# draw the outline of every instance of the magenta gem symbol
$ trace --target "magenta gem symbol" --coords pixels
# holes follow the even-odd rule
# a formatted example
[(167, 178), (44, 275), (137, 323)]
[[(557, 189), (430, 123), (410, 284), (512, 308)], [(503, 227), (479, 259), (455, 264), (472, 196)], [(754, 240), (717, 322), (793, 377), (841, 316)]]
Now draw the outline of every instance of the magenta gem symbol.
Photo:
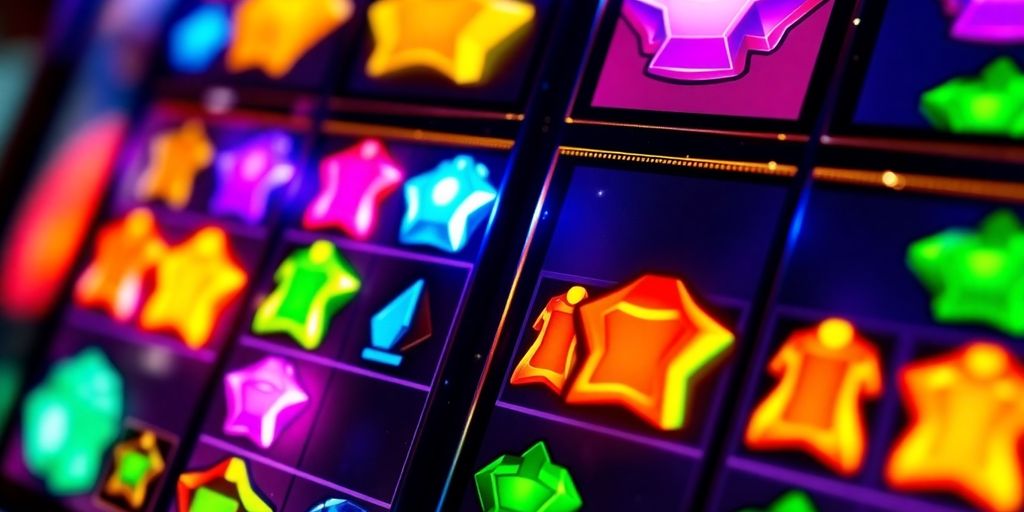
[(647, 72), (658, 77), (682, 81), (703, 81), (736, 78), (746, 71), (748, 53), (753, 52), (772, 52), (779, 46), (788, 30), (798, 24), (826, 0), (623, 0), (622, 16), (638, 35), (642, 53), (648, 56)]
[(227, 405), (227, 413), (223, 428), (225, 435), (248, 437), (253, 443), (265, 449), (269, 448), (283, 431), (304, 407), (309, 400), (309, 396), (297, 380), (296, 371), (291, 363), (279, 357), (269, 356), (252, 365), (226, 374), (224, 380)]
[(940, 0), (946, 15), (952, 19), (951, 36), (955, 39), (970, 42), (999, 45), (1024, 43), (1024, 0)]
[(293, 139), (284, 132), (272, 131), (254, 137), (237, 148), (223, 153), (217, 157), (215, 168), (217, 182), (210, 204), (211, 213), (236, 217), (250, 224), (258, 224), (265, 218), (271, 193), (292, 181), (297, 172), (291, 157), (293, 146)]
[(404, 179), (404, 173), (392, 158), (381, 141), (374, 139), (366, 139), (349, 148), (324, 158), (320, 165), (320, 191), (306, 209), (303, 219), (304, 228), (310, 229), (337, 228), (354, 239), (365, 240), (371, 236), (376, 226), (381, 202), (398, 188)]

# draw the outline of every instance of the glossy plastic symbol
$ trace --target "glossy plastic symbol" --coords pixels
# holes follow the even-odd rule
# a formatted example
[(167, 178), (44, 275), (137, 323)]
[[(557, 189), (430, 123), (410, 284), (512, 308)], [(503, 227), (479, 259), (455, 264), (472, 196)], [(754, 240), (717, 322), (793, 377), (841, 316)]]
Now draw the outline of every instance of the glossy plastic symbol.
[(514, 385), (522, 385), (534, 383), (544, 384), (556, 393), (560, 394), (576, 361), (577, 336), (574, 321), (577, 305), (588, 297), (588, 291), (580, 286), (574, 286), (565, 293), (552, 298), (534, 323), (533, 328), (538, 333), (534, 341), (513, 372), (510, 383)]
[(649, 57), (647, 72), (658, 77), (683, 81), (719, 80), (739, 77), (747, 71), (749, 53), (754, 52), (773, 52), (782, 43), (788, 31), (803, 20), (826, 0), (625, 0), (622, 9), (622, 17), (638, 35), (642, 53)]
[(380, 204), (398, 188), (404, 178), (404, 174), (379, 140), (369, 139), (360, 142), (355, 146), (327, 157), (320, 163), (320, 191), (306, 210), (303, 219), (304, 228), (310, 229), (337, 228), (356, 240), (366, 240), (373, 234), (378, 221)]
[(187, 15), (175, 23), (170, 30), (168, 48), (168, 60), (173, 70), (184, 73), (201, 73), (208, 69), (227, 46), (230, 36), (231, 24), (227, 5), (217, 3), (208, 3), (197, 6)]
[(293, 147), (292, 138), (283, 132), (273, 131), (259, 136), (249, 141), (239, 148), (224, 152), (217, 158), (216, 166), (217, 182), (216, 189), (210, 203), (210, 210), (215, 214), (236, 217), (250, 224), (258, 224), (264, 219), (270, 200), (271, 194), (290, 182), (296, 176), (296, 168), (290, 159)]
[(231, 457), (208, 469), (183, 474), (179, 477), (177, 489), (178, 512), (273, 512), (273, 508), (260, 495), (252, 483), (244, 460), (236, 457)]
[(131, 510), (141, 510), (150, 494), (150, 485), (164, 473), (165, 461), (159, 447), (156, 435), (151, 431), (143, 431), (139, 435), (116, 444), (113, 450), (113, 468), (103, 487), (103, 497), (108, 500), (112, 498), (124, 501)]
[(934, 129), (955, 134), (982, 135), (1018, 139), (1024, 138), (1024, 73), (1011, 57), (1004, 57), (994, 61), (982, 70), (979, 77), (960, 77), (954, 78), (924, 93), (920, 102), (920, 111)]
[(89, 492), (98, 481), (105, 453), (119, 436), (124, 410), (124, 380), (103, 352), (96, 348), (85, 348), (78, 354), (55, 363), (44, 381), (27, 394), (23, 408), (22, 451), (26, 466), (30, 473), (42, 480), (50, 494), (61, 496), (79, 495)]
[(1024, 228), (1011, 210), (999, 210), (986, 217), (977, 231), (959, 228), (953, 228), (913, 243), (908, 250), (907, 259), (908, 266), (933, 296), (931, 304), (932, 314), (938, 322), (951, 324), (980, 323), (1014, 336), (1024, 336)]
[(944, 491), (958, 494), (981, 509), (1011, 512), (1024, 508), (1024, 480), (1019, 449), (1024, 438), (1024, 368), (1006, 349), (995, 343), (975, 341), (951, 353), (910, 364), (900, 371), (900, 389), (910, 420), (909, 425), (892, 449), (885, 471), (887, 481), (894, 488), (911, 491)]
[(498, 193), (488, 181), (489, 168), (467, 155), (459, 155), (453, 159), (445, 161), (433, 170), (410, 179), (405, 184), (406, 211), (402, 221), (399, 238), (402, 243), (408, 245), (425, 245), (450, 253), (457, 253), (464, 248), (473, 234), (489, 215), (491, 211), (489, 207), (494, 201)]
[(363, 359), (391, 366), (400, 366), (404, 355), (395, 352), (405, 352), (430, 338), (432, 334), (429, 300), (424, 279), (419, 279), (375, 314), (371, 320), (371, 347), (364, 348), (361, 355)]
[(480, 470), (474, 475), (478, 496), (484, 512), (502, 512), (506, 511), (527, 512), (574, 512), (582, 509), (582, 499), (576, 488), (571, 475), (566, 468), (553, 463), (544, 442), (540, 441), (524, 452), (522, 456), (503, 455)]
[(487, 80), (489, 74), (502, 64), (510, 42), (515, 42), (515, 36), (532, 23), (536, 9), (531, 3), (517, 0), (378, 0), (369, 6), (368, 19), (374, 40), (374, 47), (366, 65), (366, 72), (370, 77), (379, 78), (417, 67), (429, 68), (443, 75), (459, 86), (477, 85)]
[(952, 20), (951, 34), (953, 38), (968, 42), (988, 44), (1003, 44), (1008, 45), (1024, 43), (1024, 3), (1020, 0), (940, 0), (946, 13)]
[(200, 230), (184, 242), (170, 249), (156, 268), (155, 288), (143, 309), (140, 318), (140, 326), (148, 331), (170, 330), (176, 333), (190, 349), (199, 350), (208, 344), (223, 313), (239, 295), (248, 281), (247, 275), (231, 254), (227, 235), (221, 228), (208, 227)]
[(817, 512), (817, 509), (810, 497), (805, 492), (798, 490), (791, 490), (782, 495), (766, 508), (762, 509), (755, 509), (751, 508), (742, 510), (739, 512)]
[(157, 265), (167, 252), (167, 246), (157, 229), (155, 220), (151, 212), (145, 209), (135, 209), (128, 213), (125, 217), (102, 228), (97, 236), (93, 259), (83, 272), (76, 284), (74, 294), (76, 304), (90, 308), (104, 308), (113, 318), (126, 322), (137, 310), (141, 301), (144, 276)]
[(269, 356), (250, 366), (225, 374), (224, 381), (227, 404), (227, 414), (223, 428), (226, 435), (249, 437), (252, 442), (265, 449), (269, 448), (280, 434), (301, 411), (309, 400), (309, 396), (299, 383), (294, 366), (282, 358)]
[(289, 74), (303, 56), (352, 17), (354, 6), (352, 0), (241, 0), (234, 9), (233, 39), (226, 55), (226, 67), (230, 72), (238, 73), (254, 69), (262, 70), (269, 77), (279, 79)]
[(882, 392), (882, 378), (880, 358), (874, 346), (858, 334), (850, 323), (841, 319), (829, 318), (815, 328), (798, 331), (788, 338), (768, 365), (769, 372), (780, 381), (754, 410), (746, 431), (745, 441), (747, 446), (756, 450), (778, 450), (797, 449), (807, 453), (838, 473), (848, 476), (856, 474), (862, 466), (867, 442), (862, 413), (862, 399), (879, 397)]
[(275, 273), (276, 288), (262, 303), (255, 314), (252, 326), (253, 333), (264, 335), (281, 333), (290, 335), (298, 344), (307, 350), (314, 350), (320, 346), (333, 316), (352, 300), (361, 288), (361, 281), (354, 268), (342, 255), (334, 244), (325, 240), (319, 240), (307, 247), (295, 250), (282, 262)]
[(344, 499), (332, 498), (318, 504), (309, 510), (309, 512), (365, 512), (367, 511), (350, 500)]
[(720, 359), (734, 341), (734, 336), (700, 308), (681, 281), (675, 278), (653, 275), (644, 275), (633, 282), (579, 307), (578, 314), (586, 356), (581, 362), (579, 371), (566, 396), (567, 404), (613, 404), (625, 407), (644, 420), (662, 430), (680, 429), (685, 425), (687, 403), (695, 379), (705, 370)]
[(140, 176), (136, 185), (137, 198), (144, 201), (157, 200), (164, 202), (170, 208), (180, 210), (188, 206), (192, 196), (196, 177), (211, 165), (216, 149), (207, 136), (203, 123), (195, 118), (185, 122), (180, 128), (161, 133), (155, 136), (149, 145), (148, 164)]

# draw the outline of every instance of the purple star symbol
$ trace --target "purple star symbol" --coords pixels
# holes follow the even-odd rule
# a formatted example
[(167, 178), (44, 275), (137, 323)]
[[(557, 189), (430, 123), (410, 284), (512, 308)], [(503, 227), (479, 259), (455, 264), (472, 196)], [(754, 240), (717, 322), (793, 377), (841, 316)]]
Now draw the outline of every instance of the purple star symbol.
[(217, 158), (216, 165), (217, 186), (210, 203), (210, 211), (218, 215), (235, 216), (251, 224), (257, 224), (262, 221), (266, 213), (271, 193), (291, 181), (296, 174), (296, 167), (290, 160), (293, 144), (292, 138), (283, 132), (273, 131), (256, 137), (237, 149), (223, 153)]
[(945, 14), (953, 19), (951, 34), (953, 38), (965, 41), (992, 44), (1015, 44), (1024, 43), (1024, 0), (941, 0)]
[(248, 367), (225, 374), (224, 380), (227, 403), (227, 414), (223, 428), (226, 435), (249, 437), (252, 442), (265, 449), (269, 448), (288, 424), (297, 416), (309, 399), (308, 395), (298, 382), (294, 365), (279, 357), (269, 356)]
[(647, 68), (649, 73), (664, 78), (685, 81), (700, 81), (734, 78), (746, 71), (747, 57), (750, 52), (771, 52), (777, 48), (787, 31), (801, 21), (826, 0), (624, 0), (622, 16), (638, 34), (642, 52), (650, 57)]

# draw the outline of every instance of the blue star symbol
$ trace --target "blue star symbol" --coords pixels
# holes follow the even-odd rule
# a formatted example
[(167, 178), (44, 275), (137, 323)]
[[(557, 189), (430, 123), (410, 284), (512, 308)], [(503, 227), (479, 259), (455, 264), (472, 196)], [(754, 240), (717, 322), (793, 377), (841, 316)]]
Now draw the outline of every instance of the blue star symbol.
[(227, 6), (220, 4), (205, 4), (197, 7), (173, 26), (169, 34), (168, 61), (175, 70), (185, 73), (201, 73), (209, 68), (227, 45), (230, 37), (231, 24)]
[(459, 155), (452, 159), (444, 161), (432, 170), (408, 180), (404, 187), (407, 209), (402, 221), (399, 237), (401, 243), (408, 245), (425, 245), (450, 253), (457, 253), (463, 249), (472, 235), (489, 215), (491, 206), (498, 193), (488, 180), (489, 169), (469, 155)]

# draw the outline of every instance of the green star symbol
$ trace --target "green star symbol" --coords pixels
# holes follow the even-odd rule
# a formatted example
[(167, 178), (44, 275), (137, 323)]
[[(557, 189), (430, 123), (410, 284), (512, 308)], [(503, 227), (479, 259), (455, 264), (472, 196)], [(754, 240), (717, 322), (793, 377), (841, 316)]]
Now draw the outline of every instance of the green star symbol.
[(361, 288), (361, 282), (352, 265), (344, 259), (337, 247), (332, 243), (324, 240), (318, 240), (308, 247), (297, 249), (284, 259), (275, 274), (276, 287), (257, 309), (252, 325), (253, 332), (260, 335), (283, 333), (289, 335), (301, 346), (307, 350), (314, 350), (319, 347), (334, 315), (354, 298)]
[(567, 469), (552, 462), (545, 443), (540, 440), (520, 456), (504, 455), (498, 458), (476, 473), (475, 480), (480, 503), (485, 512), (576, 512), (582, 507), (582, 500)]
[(762, 510), (750, 508), (744, 509), (739, 512), (816, 512), (817, 510), (813, 502), (805, 492), (798, 490), (792, 490), (782, 495), (778, 498), (767, 508)]
[(1024, 75), (1011, 57), (1000, 57), (985, 67), (979, 77), (960, 77), (954, 78), (924, 93), (921, 98), (920, 109), (923, 115), (935, 129), (952, 133), (997, 136), (1019, 139), (1024, 137)]
[(978, 231), (954, 228), (915, 242), (910, 246), (907, 255), (907, 265), (932, 295), (932, 312), (935, 319), (942, 323), (980, 323), (1017, 337), (1024, 336), (1024, 231), (1017, 216), (1010, 210), (998, 210), (984, 219)]

